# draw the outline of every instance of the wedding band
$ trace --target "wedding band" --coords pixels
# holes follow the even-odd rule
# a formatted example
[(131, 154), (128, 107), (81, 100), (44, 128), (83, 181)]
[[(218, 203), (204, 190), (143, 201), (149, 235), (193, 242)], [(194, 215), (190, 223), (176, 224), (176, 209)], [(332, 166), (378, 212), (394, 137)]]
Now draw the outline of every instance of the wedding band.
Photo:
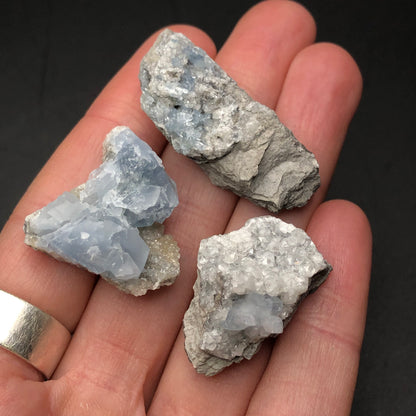
[(48, 379), (52, 375), (63, 355), (69, 343), (71, 336), (68, 330), (54, 318), (32, 305), (12, 295), (0, 290), (0, 345), (11, 352), (27, 361), (44, 375)]

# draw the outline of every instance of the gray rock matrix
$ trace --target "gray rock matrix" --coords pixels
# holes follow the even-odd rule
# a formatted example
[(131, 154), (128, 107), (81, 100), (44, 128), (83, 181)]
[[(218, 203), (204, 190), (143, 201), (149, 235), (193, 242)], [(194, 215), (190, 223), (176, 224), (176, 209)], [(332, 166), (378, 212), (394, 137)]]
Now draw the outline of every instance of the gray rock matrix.
[(141, 103), (143, 109), (172, 144), (175, 150), (195, 160), (206, 172), (213, 183), (249, 199), (273, 212), (304, 205), (320, 184), (318, 163), (314, 157), (279, 120), (273, 110), (255, 101), (243, 90), (201, 49), (197, 47), (184, 35), (164, 30), (142, 61), (139, 76), (142, 90)]
[(223, 235), (217, 235), (201, 241), (198, 257), (197, 271), (198, 275), (194, 287), (194, 297), (184, 317), (185, 347), (188, 357), (198, 372), (211, 376), (216, 374), (233, 363), (252, 358), (265, 338), (281, 333), (293, 315), (300, 301), (324, 282), (332, 268), (318, 251), (314, 244), (304, 231), (271, 216), (252, 218), (239, 230)]
[(48, 205), (26, 217), (24, 227), (25, 235), (25, 243), (58, 259), (77, 265), (101, 276), (122, 290), (137, 296), (164, 285), (172, 284), (179, 272), (179, 249), (172, 237), (163, 234), (163, 225), (157, 224), (169, 216), (178, 203), (178, 198), (175, 184), (165, 171), (160, 159), (146, 143), (141, 140), (127, 127), (120, 126), (113, 129), (107, 136), (103, 145), (104, 152), (102, 165), (91, 173), (86, 183), (81, 185), (70, 192), (66, 192)]

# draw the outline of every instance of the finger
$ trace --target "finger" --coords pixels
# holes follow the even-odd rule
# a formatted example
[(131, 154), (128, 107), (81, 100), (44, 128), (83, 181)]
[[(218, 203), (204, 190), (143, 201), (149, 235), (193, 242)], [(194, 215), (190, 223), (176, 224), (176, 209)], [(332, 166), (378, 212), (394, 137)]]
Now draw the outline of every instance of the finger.
[[(183, 315), (192, 293), (192, 285), (196, 275), (195, 270), (197, 250), (200, 240), (213, 234), (223, 232), (236, 202), (236, 198), (233, 194), (213, 186), (195, 164), (174, 152), (169, 145), (162, 156), (167, 170), (177, 184), (178, 188), (180, 204), (166, 223), (167, 231), (173, 234), (181, 248), (181, 274), (173, 287), (159, 292), (150, 298), (128, 301), (122, 294), (115, 296), (112, 288), (103, 282), (99, 282), (77, 331), (76, 336), (56, 374), (56, 378), (76, 377), (81, 384), (81, 374), (105, 367), (107, 374), (122, 374), (120, 367), (123, 362), (115, 359), (103, 360), (101, 355), (92, 353), (98, 349), (102, 350), (102, 343), (108, 345), (109, 351), (119, 350), (119, 345), (128, 345), (129, 357), (124, 355), (124, 364), (129, 370), (125, 374), (140, 374), (144, 384), (143, 389), (146, 402), (148, 402), (159, 379), (161, 370), (179, 329)], [(269, 2), (260, 4), (261, 14), (256, 7), (243, 19), (237, 32), (241, 42), (236, 42), (233, 34), (230, 39), (237, 54), (246, 47), (247, 37), (241, 37), (241, 33), (248, 32), (256, 38), (259, 25), (265, 19), (268, 24), (274, 23), (269, 30), (280, 30), (279, 20), (283, 20), (284, 10), (295, 8), (302, 11), (301, 17), (305, 25), (295, 24), (304, 27), (308, 33), (313, 32), (307, 25), (313, 24), (312, 18), (305, 19), (305, 11), (298, 6), (285, 2)], [(251, 59), (251, 70), (258, 72), (261, 67), (266, 71), (285, 72), (291, 58), (300, 46), (298, 37), (293, 52), (281, 60), (282, 67), (274, 65), (277, 59), (270, 57), (271, 66), (264, 65), (264, 52), (253, 49)], [(279, 77), (266, 77), (262, 86), (263, 91), (278, 90)], [(268, 35), (263, 46), (271, 53), (279, 53), (273, 46), (277, 37)], [(127, 377), (118, 384), (121, 391), (133, 385), (131, 380)], [(78, 360), (86, 350), (91, 351), (92, 360)], [(109, 326), (102, 332), (103, 312)], [(304, 44), (311, 40), (311, 35), (304, 35)], [(97, 340), (97, 333), (102, 333), (101, 339)], [(278, 93), (271, 101), (276, 102)], [(137, 327), (144, 329), (138, 333)], [(293, 12), (289, 19), (294, 19)], [(274, 20), (269, 14), (274, 13)], [(126, 316), (131, 318), (126, 323)]]
[(319, 249), (333, 266), (333, 271), (325, 284), (314, 294), (304, 301), (285, 332), (275, 345), (271, 358), (249, 406), (248, 415), (290, 415), (295, 414), (322, 415), (349, 415), (357, 375), (361, 345), (364, 331), (371, 263), (371, 231), (366, 217), (358, 207), (345, 201), (331, 201), (320, 206), (313, 216), (307, 231)]
[(181, 330), (172, 350), (160, 383), (157, 389), (149, 411), (149, 416), (186, 414), (202, 416), (207, 415), (244, 415), (250, 398), (266, 367), (271, 348), (271, 343), (266, 341), (258, 353), (249, 361), (245, 360), (237, 365), (227, 368), (222, 372), (213, 377), (208, 377), (197, 373), (187, 357), (184, 348), (184, 334)]
[(254, 7), (239, 21), (232, 34), (217, 55), (216, 61), (251, 97), (265, 105), (274, 108), (279, 97), (283, 82), (290, 64), (295, 55), (306, 46), (314, 42), (316, 34), (316, 25), (308, 11), (297, 3), (279, 0), (263, 2)]
[[(312, 147), (319, 160), (324, 183), (328, 182), (331, 171), (325, 164), (333, 165), (342, 143), (347, 125), (357, 105), (361, 90), (361, 78), (356, 65), (350, 56), (340, 48), (333, 45), (321, 44), (308, 47), (297, 55), (290, 66), (278, 103), (278, 107), (282, 113), (285, 122), (294, 126), (298, 135), (308, 147)], [(196, 398), (189, 406), (194, 405), (197, 413), (203, 409), (211, 409), (211, 414), (219, 413), (223, 405), (234, 406), (235, 414), (239, 414), (248, 404), (250, 397), (247, 393), (254, 390), (267, 360), (267, 347), (261, 358), (254, 362), (239, 364), (239, 382), (235, 384), (234, 377), (235, 366), (225, 370), (220, 376), (221, 383), (216, 375), (215, 379), (193, 375), (189, 363), (186, 370), (181, 371), (181, 365), (186, 365), (187, 358), (183, 349), (182, 339), (178, 339), (166, 371), (160, 384), (155, 401), (161, 400), (160, 406), (164, 406), (164, 399), (171, 407), (176, 403), (178, 407), (190, 397)], [(247, 219), (255, 216), (269, 214), (266, 210), (255, 206), (244, 199), (240, 199), (227, 227), (227, 232), (241, 227)], [(302, 225), (308, 222), (309, 213), (306, 208), (295, 214), (288, 212), (286, 220), (295, 220)], [(189, 386), (182, 396), (173, 386), (178, 384)], [(226, 385), (229, 393), (233, 388), (233, 394), (221, 396), (221, 388)], [(301, 101), (303, 110), (299, 112), (299, 106), (289, 105), (292, 101)], [(209, 403), (207, 398), (215, 394), (222, 398)], [(321, 194), (315, 197), (314, 205), (324, 196)], [(304, 127), (300, 127), (299, 118), (303, 119), (307, 117), (307, 121), (302, 121)], [(316, 127), (322, 124), (326, 126), (319, 129), (319, 139)], [(217, 406), (217, 411), (212, 410), (212, 406)], [(354, 99), (347, 99), (352, 94)], [(155, 414), (160, 410), (157, 406)], [(284, 107), (288, 104), (289, 108)]]
[[(135, 131), (155, 149), (162, 150), (165, 142), (140, 109), (138, 73), (140, 61), (154, 40), (154, 35), (139, 49), (108, 85), (83, 118), (63, 142), (34, 181), (17, 207), (2, 232), (0, 238), (0, 261), (2, 265), (0, 272), (0, 288), (29, 302), (55, 317), (71, 331), (75, 328), (88, 300), (96, 278), (88, 273), (72, 266), (57, 261), (24, 245), (23, 223), (25, 216), (48, 203), (64, 191), (69, 190), (85, 181), (90, 171), (100, 163), (102, 143), (106, 134), (116, 125), (129, 125), (134, 127)], [(181, 30), (211, 54), (216, 52), (211, 40), (198, 29), (186, 26), (175, 26), (173, 30)], [(0, 354), (7, 353), (1, 349)], [(6, 376), (6, 372), (1, 373)]]

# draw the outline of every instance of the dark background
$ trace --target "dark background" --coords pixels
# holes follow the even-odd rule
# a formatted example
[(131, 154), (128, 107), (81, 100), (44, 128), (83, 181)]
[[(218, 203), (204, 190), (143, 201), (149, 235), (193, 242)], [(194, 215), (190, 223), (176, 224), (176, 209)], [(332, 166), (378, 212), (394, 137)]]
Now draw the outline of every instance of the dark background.
[[(416, 414), (416, 327), (415, 322), (416, 258), (414, 236), (415, 232), (416, 184), (413, 161), (415, 110), (415, 46), (411, 0), (393, 2), (380, 0), (302, 0), (303, 4), (313, 13), (318, 25), (318, 40), (335, 42), (348, 50), (358, 62), (364, 77), (363, 99), (350, 128), (328, 198), (346, 198), (360, 205), (367, 214), (373, 227), (374, 239), (373, 269), (366, 332), (352, 414), (386, 416)], [(102, 1), (75, 0), (71, 1), (10, 1), (0, 9), (0, 158), (0, 227), (4, 224), (16, 203), (43, 164), (107, 82), (149, 34), (162, 26), (172, 23), (189, 23), (203, 28), (220, 47), (237, 20), (256, 1), (242, 0), (236, 1), (217, 0), (200, 2), (192, 0), (108, 2)]]

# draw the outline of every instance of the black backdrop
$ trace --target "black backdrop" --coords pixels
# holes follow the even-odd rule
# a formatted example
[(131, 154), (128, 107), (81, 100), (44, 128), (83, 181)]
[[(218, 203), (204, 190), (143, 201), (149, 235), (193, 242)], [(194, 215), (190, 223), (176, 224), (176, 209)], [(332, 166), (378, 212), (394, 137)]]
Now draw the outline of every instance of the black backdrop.
[[(369, 216), (374, 232), (373, 270), (366, 332), (352, 414), (386, 416), (416, 414), (416, 328), (414, 319), (416, 282), (415, 223), (412, 217), (416, 207), (415, 172), (412, 157), (415, 148), (411, 128), (415, 120), (415, 42), (413, 38), (411, 0), (392, 2), (381, 0), (302, 0), (303, 4), (313, 13), (318, 25), (318, 40), (335, 42), (346, 48), (358, 62), (364, 77), (363, 99), (351, 127), (327, 198), (347, 198), (359, 204)], [(166, 24), (180, 22), (193, 24), (205, 30), (220, 47), (239, 16), (257, 1), (243, 0), (198, 2), (194, 0), (132, 1), (40, 1), (9, 1), (0, 11), (0, 190), (0, 225), (4, 224), (12, 209), (37, 172), (109, 79), (149, 34)]]

